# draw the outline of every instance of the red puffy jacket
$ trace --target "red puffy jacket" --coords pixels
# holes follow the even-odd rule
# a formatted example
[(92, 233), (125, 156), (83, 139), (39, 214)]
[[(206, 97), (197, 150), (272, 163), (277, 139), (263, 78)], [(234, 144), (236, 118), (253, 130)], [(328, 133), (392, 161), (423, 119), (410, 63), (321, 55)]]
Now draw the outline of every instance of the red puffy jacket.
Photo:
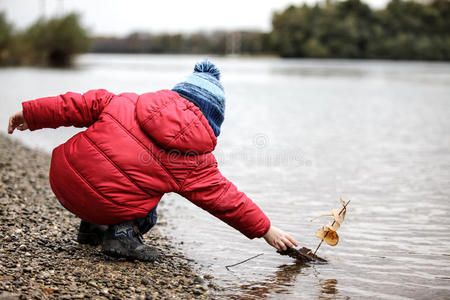
[(132, 93), (113, 94), (105, 90), (92, 90), (82, 95), (71, 92), (55, 97), (42, 98), (23, 102), (23, 113), (30, 130), (63, 126), (88, 127), (86, 130), (75, 135), (66, 142), (53, 150), (50, 171), (50, 182), (52, 190), (63, 206), (84, 220), (97, 224), (113, 224), (146, 216), (147, 212), (157, 205), (164, 193), (173, 192), (178, 193), (238, 230), (249, 238), (262, 237), (270, 227), (270, 221), (257, 205), (219, 172), (213, 153), (217, 140), (207, 120), (198, 107), (172, 91), (166, 90), (140, 95)]

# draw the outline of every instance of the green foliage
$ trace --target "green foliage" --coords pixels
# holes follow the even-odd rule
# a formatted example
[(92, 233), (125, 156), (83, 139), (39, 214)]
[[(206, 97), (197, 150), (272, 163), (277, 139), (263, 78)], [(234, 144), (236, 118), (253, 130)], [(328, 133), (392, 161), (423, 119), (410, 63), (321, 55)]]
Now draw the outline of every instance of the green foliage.
[(89, 46), (89, 39), (85, 30), (80, 26), (79, 17), (75, 14), (70, 14), (60, 18), (56, 18), (48, 20), (39, 20), (28, 29), (25, 33), (25, 39), (35, 51), (34, 62), (38, 64), (48, 64), (56, 66), (66, 66), (71, 64), (74, 55), (87, 51)]
[(278, 54), (284, 57), (319, 57), (342, 58), (367, 58), (400, 59), (450, 60), (450, 2), (446, 0), (435, 0), (428, 4), (424, 4), (411, 1), (391, 0), (385, 9), (373, 11), (370, 7), (359, 0), (346, 0), (344, 1), (329, 1), (311, 6), (305, 4), (301, 6), (291, 6), (282, 12), (274, 14), (272, 21), (273, 25), (272, 37), (273, 47)]
[(0, 62), (6, 62), (11, 60), (11, 52), (9, 48), (10, 43), (11, 45), (12, 37), (12, 28), (11, 26), (6, 20), (4, 13), (0, 13)]
[(23, 32), (13, 33), (11, 27), (6, 22), (4, 15), (0, 15), (0, 65), (6, 65), (32, 64), (58, 66), (71, 66), (74, 55), (87, 51), (89, 46), (89, 39), (86, 30), (81, 27), (78, 15), (74, 14), (70, 14), (65, 16), (48, 20), (44, 19), (39, 20)]

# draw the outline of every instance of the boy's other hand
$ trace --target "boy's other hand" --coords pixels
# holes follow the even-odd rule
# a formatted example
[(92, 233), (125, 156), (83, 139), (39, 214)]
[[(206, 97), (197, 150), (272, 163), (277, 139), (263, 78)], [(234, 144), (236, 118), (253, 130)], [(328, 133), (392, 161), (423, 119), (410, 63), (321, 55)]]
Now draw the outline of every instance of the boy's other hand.
[(294, 246), (298, 246), (298, 244), (292, 237), (281, 230), (275, 227), (271, 226), (268, 232), (264, 235), (264, 239), (265, 239), (267, 243), (275, 248), (279, 251), (283, 251)]
[(8, 127), (8, 134), (12, 134), (15, 129), (17, 128), (17, 129), (22, 131), (28, 129), (28, 125), (23, 115), (23, 113), (24, 112), (20, 111), (10, 117)]

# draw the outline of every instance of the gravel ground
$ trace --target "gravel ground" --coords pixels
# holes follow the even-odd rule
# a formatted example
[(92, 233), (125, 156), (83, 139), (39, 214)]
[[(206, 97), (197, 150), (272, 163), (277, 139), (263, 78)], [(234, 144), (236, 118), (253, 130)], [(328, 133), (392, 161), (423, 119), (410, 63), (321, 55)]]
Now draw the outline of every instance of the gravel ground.
[(52, 192), (48, 180), (50, 158), (48, 154), (30, 149), (12, 140), (4, 134), (0, 134), (0, 299), (45, 299), (49, 298), (68, 299), (82, 298), (109, 299), (207, 299), (216, 298), (220, 290), (214, 283), (211, 276), (198, 274), (190, 260), (186, 258), (171, 245), (171, 241), (161, 235), (156, 226), (145, 238), (147, 244), (158, 247), (164, 256), (154, 263), (148, 263), (110, 258), (100, 253), (100, 248), (79, 244), (75, 241), (79, 219), (61, 206)]

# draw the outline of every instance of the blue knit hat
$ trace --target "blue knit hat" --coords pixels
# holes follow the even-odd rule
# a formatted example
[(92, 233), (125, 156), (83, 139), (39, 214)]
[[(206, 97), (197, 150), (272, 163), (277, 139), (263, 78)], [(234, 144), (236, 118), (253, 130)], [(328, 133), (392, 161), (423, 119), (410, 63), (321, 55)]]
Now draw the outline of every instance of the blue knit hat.
[(224, 89), (220, 82), (220, 71), (214, 64), (208, 61), (204, 61), (196, 64), (194, 68), (194, 73), (188, 76), (185, 81), (177, 84), (175, 86), (172, 90), (176, 92), (199, 107), (202, 112), (208, 121), (216, 137), (220, 135), (220, 127), (224, 120), (225, 102), (225, 98)]

